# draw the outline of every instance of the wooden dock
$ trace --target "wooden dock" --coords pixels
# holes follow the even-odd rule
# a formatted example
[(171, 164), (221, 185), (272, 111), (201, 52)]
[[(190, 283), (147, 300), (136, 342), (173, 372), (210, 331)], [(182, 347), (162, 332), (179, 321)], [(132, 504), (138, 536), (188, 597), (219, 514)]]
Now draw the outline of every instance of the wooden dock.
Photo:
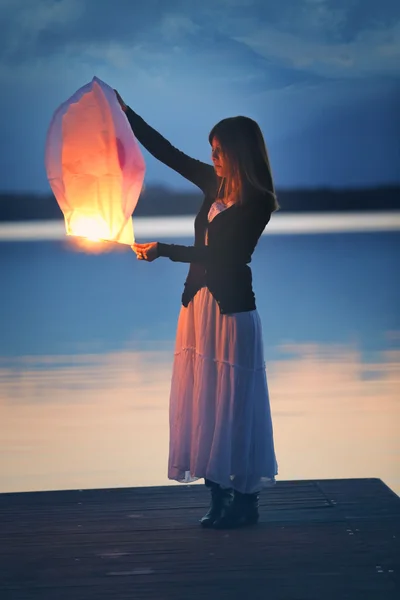
[(331, 480), (282, 481), (261, 495), (261, 521), (257, 527), (234, 531), (202, 530), (197, 523), (208, 505), (208, 494), (204, 486), (187, 486), (0, 494), (0, 600), (226, 600), (362, 600), (398, 600), (400, 596), (400, 498), (379, 479)]

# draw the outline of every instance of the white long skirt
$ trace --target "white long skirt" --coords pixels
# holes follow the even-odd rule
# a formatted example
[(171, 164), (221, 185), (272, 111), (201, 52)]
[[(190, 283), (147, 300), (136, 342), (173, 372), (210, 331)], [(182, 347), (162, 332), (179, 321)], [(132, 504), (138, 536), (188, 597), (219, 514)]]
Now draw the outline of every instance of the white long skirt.
[(278, 468), (275, 456), (271, 415), (264, 359), (261, 322), (257, 310), (221, 316), (217, 303), (207, 288), (202, 287), (188, 306), (181, 308), (178, 322), (170, 398), (170, 443), (168, 473), (169, 479), (189, 483), (201, 478), (206, 478), (227, 488), (231, 487), (242, 493), (254, 493), (274, 483)]

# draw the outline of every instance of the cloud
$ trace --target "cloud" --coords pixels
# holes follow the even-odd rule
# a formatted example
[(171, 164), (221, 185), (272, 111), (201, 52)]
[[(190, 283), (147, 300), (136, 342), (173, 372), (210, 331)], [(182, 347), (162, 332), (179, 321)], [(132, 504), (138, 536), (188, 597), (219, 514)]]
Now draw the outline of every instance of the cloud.
[(0, 0), (0, 55), (3, 60), (17, 64), (30, 63), (39, 57), (44, 61), (54, 61), (54, 56), (58, 54), (79, 60), (90, 57), (105, 61), (120, 68), (127, 68), (135, 56), (142, 61), (147, 56), (150, 61), (168, 64), (173, 68), (181, 51), (192, 57), (192, 69), (208, 68), (210, 76), (224, 69), (241, 72), (243, 62), (247, 60), (247, 75), (252, 72), (261, 77), (262, 67), (286, 69), (301, 76), (344, 77), (364, 76), (369, 74), (398, 75), (398, 61), (400, 49), (400, 21), (393, 1), (381, 0), (378, 11), (375, 3), (358, 0), (292, 0), (282, 3), (260, 0), (205, 0), (193, 10), (189, 4), (179, 0), (161, 4), (155, 0), (148, 0), (138, 9), (128, 0), (120, 0), (112, 5), (104, 0), (38, 0), (33, 4), (20, 0)]
[(19, 61), (30, 60), (32, 51), (34, 55), (40, 46), (40, 36), (45, 35), (51, 36), (57, 31), (64, 30), (75, 24), (83, 14), (83, 4), (76, 0), (59, 0), (55, 2), (51, 0), (38, 0), (33, 3), (28, 3), (23, 0), (1, 0), (0, 5), (0, 29), (1, 33), (0, 54), (3, 60)]
[[(325, 100), (334, 111), (338, 102), (346, 107), (358, 104), (367, 85), (385, 95), (387, 86), (399, 78), (400, 23), (395, 0), (382, 0), (378, 3), (367, 0), (226, 0), (204, 0), (200, 2), (147, 0), (140, 5), (129, 0), (70, 0), (0, 0), (0, 86), (8, 92), (0, 97), (0, 112), (8, 117), (0, 120), (0, 145), (6, 158), (0, 172), (3, 189), (22, 185), (41, 190), (45, 183), (41, 157), (45, 130), (54, 108), (96, 75), (120, 90), (139, 112), (186, 152), (208, 160), (208, 146), (199, 147), (195, 141), (196, 135), (227, 114), (250, 114), (283, 140), (289, 129), (302, 127), (314, 118), (314, 106), (327, 117)], [(395, 157), (390, 146), (382, 160), (393, 165)], [(21, 159), (26, 165), (23, 178), (18, 174)], [(170, 173), (159, 171), (158, 177), (169, 181)], [(189, 126), (192, 135), (185, 135)], [(31, 144), (24, 144), (28, 135)], [(194, 122), (193, 113), (200, 116)]]
[[(115, 43), (131, 45), (146, 41), (158, 45), (160, 38), (175, 37), (197, 30), (190, 16), (180, 13), (180, 0), (163, 5), (157, 0), (147, 0), (139, 9), (128, 0), (116, 0), (111, 7), (109, 0), (37, 0), (29, 5), (25, 0), (0, 0), (0, 26), (3, 42), (0, 48), (4, 57), (6, 51), (11, 60), (17, 43), (24, 42), (24, 36), (28, 36), (27, 42), (31, 51), (30, 55), (18, 52), (18, 61), (23, 62), (35, 56), (43, 56), (50, 52), (65, 52), (72, 46), (82, 45)], [(16, 41), (10, 46), (13, 37)]]
[(268, 29), (258, 29), (249, 37), (237, 38), (263, 57), (277, 60), (288, 66), (307, 71), (327, 77), (363, 77), (373, 75), (388, 75), (399, 76), (398, 60), (400, 56), (400, 22), (394, 25), (389, 29), (374, 31), (361, 31), (351, 43), (323, 43), (295, 35)]
[[(400, 17), (390, 19), (391, 11), (381, 12), (380, 19), (374, 18), (374, 13), (365, 12), (361, 17), (356, 11), (359, 7), (359, 2), (345, 3), (337, 2), (333, 4), (325, 0), (304, 0), (295, 4), (289, 2), (271, 19), (264, 13), (264, 18), (251, 14), (242, 18), (238, 15), (230, 15), (219, 27), (227, 36), (229, 31), (232, 38), (252, 50), (266, 61), (304, 73), (318, 75), (325, 78), (380, 76), (399, 76), (398, 60), (400, 53)], [(355, 23), (355, 16), (360, 17)]]
[(160, 32), (166, 42), (180, 42), (184, 38), (189, 35), (197, 34), (201, 30), (199, 26), (195, 24), (193, 20), (187, 16), (179, 14), (171, 14), (163, 17), (161, 21)]

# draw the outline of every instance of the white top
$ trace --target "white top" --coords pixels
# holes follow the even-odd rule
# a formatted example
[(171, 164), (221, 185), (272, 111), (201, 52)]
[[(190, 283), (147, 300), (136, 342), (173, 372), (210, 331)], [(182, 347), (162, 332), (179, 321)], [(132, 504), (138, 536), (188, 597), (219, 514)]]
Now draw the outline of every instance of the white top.
[(233, 202), (230, 202), (226, 204), (221, 200), (216, 200), (211, 206), (208, 213), (208, 222), (212, 221), (216, 215), (223, 211), (233, 204)]

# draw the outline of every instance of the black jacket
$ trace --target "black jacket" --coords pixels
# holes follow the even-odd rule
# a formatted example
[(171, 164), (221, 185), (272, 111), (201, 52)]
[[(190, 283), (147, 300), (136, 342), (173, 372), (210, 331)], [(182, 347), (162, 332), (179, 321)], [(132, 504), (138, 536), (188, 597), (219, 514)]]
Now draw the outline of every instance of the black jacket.
[[(192, 158), (175, 148), (129, 107), (126, 114), (136, 138), (153, 156), (182, 175), (201, 189), (204, 194), (204, 200), (195, 219), (195, 246), (187, 246), (159, 243), (159, 255), (169, 258), (174, 261), (191, 263), (182, 296), (182, 305), (187, 306), (200, 288), (206, 285), (217, 301), (221, 314), (226, 314), (254, 310), (256, 306), (252, 285), (252, 273), (248, 265), (257, 243), (271, 216), (270, 202), (266, 193), (253, 191), (245, 196), (243, 201), (232, 205), (219, 214), (209, 224), (207, 218), (209, 210), (216, 198), (221, 181), (216, 175), (212, 166)], [(208, 244), (205, 246), (205, 235), (208, 227)]]

